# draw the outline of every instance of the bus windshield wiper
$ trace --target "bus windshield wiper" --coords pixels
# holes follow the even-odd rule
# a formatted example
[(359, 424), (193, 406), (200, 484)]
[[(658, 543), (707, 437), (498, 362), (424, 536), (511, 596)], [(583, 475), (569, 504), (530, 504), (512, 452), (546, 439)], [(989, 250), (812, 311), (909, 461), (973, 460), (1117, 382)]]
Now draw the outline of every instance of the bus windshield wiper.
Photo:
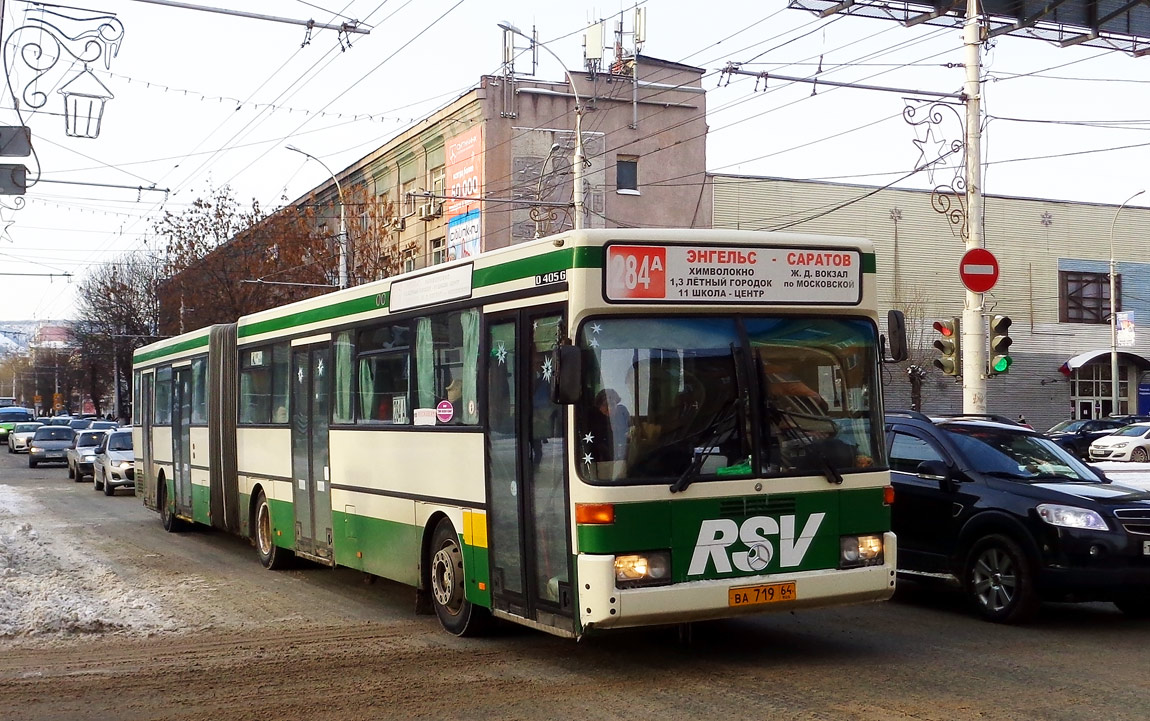
[(700, 476), (702, 466), (706, 459), (715, 453), (724, 435), (734, 433), (737, 427), (737, 421), (743, 400), (737, 397), (732, 399), (715, 414), (712, 422), (708, 427), (711, 431), (702, 445), (696, 448), (690, 463), (678, 479), (669, 486), (670, 492), (674, 493), (683, 491)]

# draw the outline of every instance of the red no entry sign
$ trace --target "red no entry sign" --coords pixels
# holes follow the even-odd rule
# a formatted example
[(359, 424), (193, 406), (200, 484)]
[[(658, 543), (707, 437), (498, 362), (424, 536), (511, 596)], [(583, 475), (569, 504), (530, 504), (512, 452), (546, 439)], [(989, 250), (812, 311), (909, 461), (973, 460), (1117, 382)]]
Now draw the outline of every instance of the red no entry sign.
[(999, 267), (997, 259), (991, 252), (981, 248), (975, 248), (967, 251), (963, 256), (960, 262), (960, 278), (964, 286), (970, 291), (980, 293), (988, 291), (996, 285), (999, 275)]

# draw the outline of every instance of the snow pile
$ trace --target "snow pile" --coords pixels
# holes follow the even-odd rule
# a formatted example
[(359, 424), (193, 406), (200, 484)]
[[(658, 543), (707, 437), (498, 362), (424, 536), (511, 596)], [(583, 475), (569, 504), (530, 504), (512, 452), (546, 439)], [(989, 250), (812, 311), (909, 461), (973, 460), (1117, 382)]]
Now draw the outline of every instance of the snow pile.
[(25, 518), (36, 515), (36, 504), (11, 487), (0, 485), (0, 638), (39, 636), (70, 636), (80, 634), (115, 632), (144, 634), (177, 628), (173, 619), (162, 611), (158, 600), (127, 585), (113, 572), (89, 554), (54, 538), (50, 532), (42, 534)]

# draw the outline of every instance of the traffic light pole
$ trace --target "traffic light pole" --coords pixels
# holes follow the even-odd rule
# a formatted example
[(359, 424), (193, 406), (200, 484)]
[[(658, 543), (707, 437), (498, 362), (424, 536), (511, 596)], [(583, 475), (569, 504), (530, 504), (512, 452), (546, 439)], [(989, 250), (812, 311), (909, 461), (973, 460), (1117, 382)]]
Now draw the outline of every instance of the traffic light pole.
[[(978, 0), (968, 0), (964, 32), (966, 82), (964, 89), (966, 110), (965, 125), (966, 184), (968, 232), (966, 249), (983, 248), (983, 202), (981, 185), (980, 72), (981, 25)], [(983, 294), (967, 290), (961, 324), (962, 352), (963, 413), (986, 413), (986, 377), (987, 359), (983, 318)]]

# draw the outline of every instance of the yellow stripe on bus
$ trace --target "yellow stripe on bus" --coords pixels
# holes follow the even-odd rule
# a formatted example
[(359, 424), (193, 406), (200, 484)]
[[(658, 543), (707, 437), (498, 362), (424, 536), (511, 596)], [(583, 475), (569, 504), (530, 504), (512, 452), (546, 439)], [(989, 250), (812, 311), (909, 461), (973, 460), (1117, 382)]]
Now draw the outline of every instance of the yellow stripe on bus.
[(464, 543), (474, 547), (486, 548), (488, 544), (487, 539), (486, 518), (485, 513), (470, 511), (464, 511)]

